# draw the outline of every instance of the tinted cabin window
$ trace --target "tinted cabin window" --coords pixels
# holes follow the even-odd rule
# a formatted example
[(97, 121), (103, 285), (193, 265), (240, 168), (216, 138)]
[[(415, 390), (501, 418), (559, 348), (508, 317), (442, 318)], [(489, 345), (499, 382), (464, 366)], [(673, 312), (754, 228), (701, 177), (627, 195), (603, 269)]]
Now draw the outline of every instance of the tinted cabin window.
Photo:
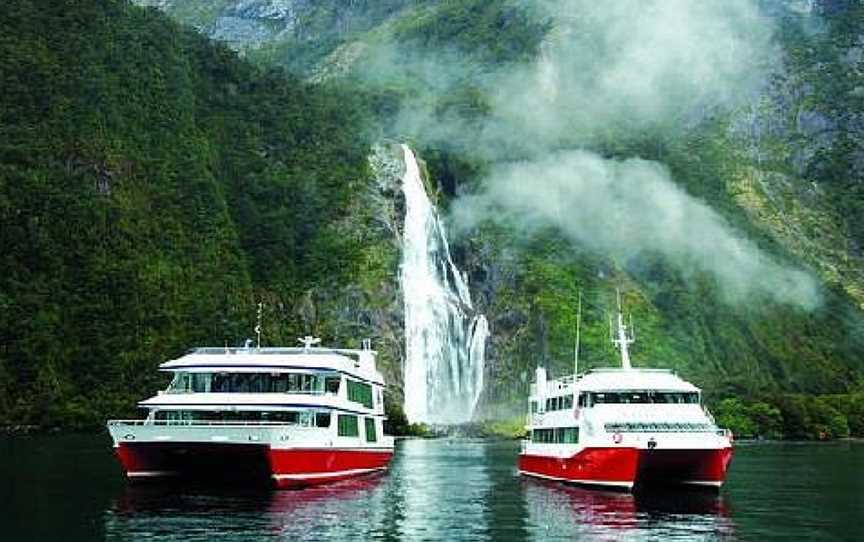
[(317, 427), (326, 428), (330, 427), (331, 420), (331, 416), (329, 412), (318, 412), (315, 417), (316, 425)]
[(338, 415), (338, 436), (351, 437), (355, 437), (359, 436), (358, 416), (348, 415)]
[(211, 388), (212, 392), (222, 393), (230, 391), (230, 376), (226, 373), (216, 373), (213, 377)]
[(365, 383), (348, 380), (348, 400), (359, 403), (368, 408), (372, 408), (373, 406), (372, 392), (371, 385)]
[(650, 403), (699, 404), (699, 394), (696, 392), (665, 392), (643, 391), (627, 391), (625, 392), (600, 392), (591, 394), (591, 400), (596, 404), (643, 404)]
[(366, 442), (377, 442), (377, 437), (375, 423), (374, 419), (370, 418), (365, 418), (365, 424)]
[(337, 377), (326, 377), (325, 382), (325, 390), (327, 393), (338, 394), (341, 382), (341, 377), (335, 376)]

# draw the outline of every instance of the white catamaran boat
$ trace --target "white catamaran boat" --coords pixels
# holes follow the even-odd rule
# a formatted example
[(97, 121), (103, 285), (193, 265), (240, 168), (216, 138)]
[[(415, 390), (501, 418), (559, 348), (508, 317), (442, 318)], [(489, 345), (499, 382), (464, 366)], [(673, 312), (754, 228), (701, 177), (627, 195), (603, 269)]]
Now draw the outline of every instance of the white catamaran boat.
[(175, 375), (167, 389), (138, 404), (149, 412), (145, 420), (112, 420), (107, 423), (119, 461), (130, 479), (174, 477), (270, 483), (277, 488), (300, 487), (330, 482), (386, 469), (393, 453), (393, 438), (383, 434), (384, 408), (383, 397), (384, 381), (375, 364), (375, 353), (366, 341), (360, 350), (318, 348), (319, 339), (305, 337), (302, 348), (198, 348), (177, 359), (161, 364), (159, 369)]
[[(628, 347), (635, 339), (628, 335), (619, 303), (617, 333), (613, 340), (620, 352), (622, 368), (597, 369), (551, 380), (543, 367), (536, 369), (536, 380), (531, 386), (528, 421), (529, 439), (523, 442), (518, 464), (520, 473), (547, 479), (632, 490), (636, 486), (655, 484), (684, 484), (720, 488), (733, 454), (731, 432), (718, 427), (702, 403), (700, 389), (668, 370), (631, 368)], [(578, 345), (575, 358), (578, 365)]]

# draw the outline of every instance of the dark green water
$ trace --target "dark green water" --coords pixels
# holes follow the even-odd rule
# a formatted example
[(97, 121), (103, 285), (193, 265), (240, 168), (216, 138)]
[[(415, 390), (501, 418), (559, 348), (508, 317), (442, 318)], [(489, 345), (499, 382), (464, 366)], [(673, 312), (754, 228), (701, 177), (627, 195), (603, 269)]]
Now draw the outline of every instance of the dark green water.
[(114, 461), (107, 436), (38, 436), (0, 438), (0, 516), (4, 540), (149, 540), (207, 541), (238, 540), (545, 540), (549, 539), (722, 540), (808, 539), (817, 540), (864, 540), (864, 442), (805, 444), (778, 443), (738, 445), (727, 485), (718, 496), (697, 492), (668, 492), (633, 495), (582, 489), (522, 478), (515, 473), (516, 443), (467, 440), (401, 441), (389, 474), (303, 491), (234, 491), (224, 489), (126, 486)]

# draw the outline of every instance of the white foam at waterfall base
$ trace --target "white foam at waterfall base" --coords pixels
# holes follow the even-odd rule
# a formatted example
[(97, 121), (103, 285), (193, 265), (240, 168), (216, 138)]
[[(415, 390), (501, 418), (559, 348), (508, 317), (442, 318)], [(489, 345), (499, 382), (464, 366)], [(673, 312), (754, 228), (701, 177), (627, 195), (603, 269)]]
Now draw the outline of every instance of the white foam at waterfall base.
[(410, 423), (447, 424), (463, 423), (471, 420), (482, 390), (483, 383), (485, 344), (489, 332), (486, 318), (474, 310), (466, 280), (452, 260), (444, 228), (437, 213), (426, 192), (414, 154), (406, 145), (402, 145), (406, 170), (402, 181), (406, 207), (400, 279), (404, 297), (406, 352), (403, 369), (405, 402), (404, 411)]

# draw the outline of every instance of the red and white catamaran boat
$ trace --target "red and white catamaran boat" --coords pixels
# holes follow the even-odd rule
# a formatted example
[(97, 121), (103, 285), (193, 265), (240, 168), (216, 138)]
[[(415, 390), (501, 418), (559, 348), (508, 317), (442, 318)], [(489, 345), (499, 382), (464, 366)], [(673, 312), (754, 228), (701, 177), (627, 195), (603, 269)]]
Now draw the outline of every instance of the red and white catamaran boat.
[(330, 482), (386, 469), (393, 453), (393, 438), (383, 434), (384, 409), (383, 398), (384, 382), (367, 341), (361, 350), (315, 348), (319, 340), (306, 336), (303, 348), (198, 348), (179, 358), (162, 364), (159, 369), (175, 374), (169, 388), (138, 404), (149, 411), (145, 420), (112, 420), (107, 423), (119, 461), (130, 479), (175, 477), (269, 483), (278, 488), (306, 486)]
[(655, 484), (683, 484), (720, 488), (733, 454), (731, 433), (718, 427), (702, 403), (700, 389), (668, 370), (632, 368), (627, 347), (635, 341), (628, 333), (618, 304), (617, 335), (613, 340), (621, 354), (622, 368), (595, 369), (583, 374), (548, 380), (544, 367), (536, 369), (536, 381), (531, 385), (530, 412), (528, 421), (529, 439), (524, 441), (518, 462), (519, 473), (546, 479), (631, 490), (636, 486)]

